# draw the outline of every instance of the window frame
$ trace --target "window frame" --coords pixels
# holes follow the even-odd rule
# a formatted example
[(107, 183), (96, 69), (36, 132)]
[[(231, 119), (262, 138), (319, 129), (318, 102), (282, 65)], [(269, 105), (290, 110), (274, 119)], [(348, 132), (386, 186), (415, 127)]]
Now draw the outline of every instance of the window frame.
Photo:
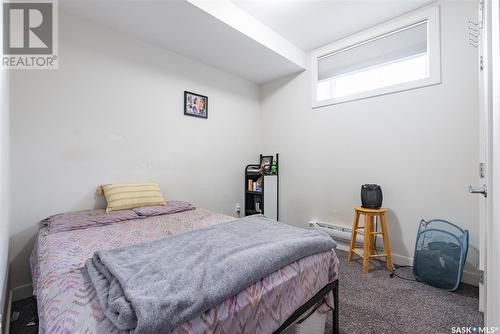
[[(368, 98), (439, 84), (441, 83), (440, 27), (440, 9), (439, 5), (433, 5), (402, 16), (340, 40), (312, 51), (310, 55), (312, 94), (312, 107), (316, 108)], [(425, 78), (406, 82), (375, 89), (341, 97), (322, 100), (317, 100), (318, 70), (318, 63), (319, 59), (334, 53), (366, 42), (381, 36), (423, 21), (427, 21), (427, 51), (429, 59), (429, 76)]]

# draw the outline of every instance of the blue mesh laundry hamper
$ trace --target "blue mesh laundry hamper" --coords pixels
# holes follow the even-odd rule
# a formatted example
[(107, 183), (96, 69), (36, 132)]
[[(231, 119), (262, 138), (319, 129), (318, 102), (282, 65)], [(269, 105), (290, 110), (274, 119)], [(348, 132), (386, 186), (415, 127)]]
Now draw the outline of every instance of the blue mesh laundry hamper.
[(415, 251), (413, 263), (413, 274), (418, 281), (440, 288), (452, 291), (457, 289), (462, 278), (464, 266), (468, 249), (469, 232), (447, 221), (438, 219), (428, 221), (422, 220), (419, 225), (415, 247)]

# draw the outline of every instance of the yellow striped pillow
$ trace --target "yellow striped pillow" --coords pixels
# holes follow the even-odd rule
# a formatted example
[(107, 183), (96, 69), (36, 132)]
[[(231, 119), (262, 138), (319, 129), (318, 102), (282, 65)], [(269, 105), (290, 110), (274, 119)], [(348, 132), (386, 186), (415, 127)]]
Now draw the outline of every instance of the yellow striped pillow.
[(144, 206), (152, 206), (165, 205), (166, 203), (161, 191), (158, 183), (119, 183), (115, 184), (102, 185), (102, 190), (107, 201), (107, 205), (106, 212), (107, 212)]

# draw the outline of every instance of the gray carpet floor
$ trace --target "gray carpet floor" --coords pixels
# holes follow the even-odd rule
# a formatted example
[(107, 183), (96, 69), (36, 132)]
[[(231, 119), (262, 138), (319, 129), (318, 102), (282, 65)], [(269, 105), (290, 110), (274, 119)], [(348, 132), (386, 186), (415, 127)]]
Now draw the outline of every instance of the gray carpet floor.
[[(452, 327), (473, 326), (483, 326), (483, 316), (478, 310), (478, 288), (463, 283), (456, 292), (448, 292), (417, 282), (407, 281), (397, 277), (390, 278), (388, 273), (379, 261), (373, 261), (370, 265), (370, 273), (363, 274), (361, 259), (355, 255), (352, 262), (347, 262), (347, 252), (337, 251), (340, 261), (339, 297), (340, 333), (452, 333)], [(399, 276), (410, 279), (414, 279), (410, 268), (401, 268), (396, 271)]]
[[(339, 290), (340, 308), (340, 333), (344, 334), (349, 333), (385, 333), (389, 334), (416, 333), (452, 333), (451, 327), (475, 326), (483, 326), (483, 317), (478, 311), (478, 288), (464, 284), (455, 292), (448, 292), (419, 283), (404, 280), (396, 277), (390, 278), (388, 273), (378, 261), (371, 262), (371, 271), (367, 274), (362, 273), (362, 266), (359, 258), (349, 264), (346, 259), (346, 253), (342, 251), (337, 251), (341, 263), (340, 270)], [(13, 303), (13, 311), (21, 312), (18, 320), (11, 323), (11, 333), (38, 333), (37, 325), (31, 326), (25, 326), (36, 318), (36, 301), (32, 298)], [(397, 272), (400, 276), (412, 279), (411, 268), (400, 268)], [(332, 333), (328, 330), (332, 323), (328, 323), (326, 333)]]

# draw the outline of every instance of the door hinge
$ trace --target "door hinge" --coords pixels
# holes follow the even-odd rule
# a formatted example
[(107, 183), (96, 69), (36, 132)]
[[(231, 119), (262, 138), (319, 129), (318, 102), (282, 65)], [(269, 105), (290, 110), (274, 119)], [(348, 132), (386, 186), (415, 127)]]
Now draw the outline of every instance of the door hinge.
[(479, 29), (481, 30), (483, 29), (484, 21), (484, 1), (480, 1), (478, 11), (478, 17)]
[(485, 176), (485, 167), (486, 167), (484, 162), (480, 162), (479, 165), (479, 172), (480, 178), (484, 178)]
[(480, 56), (479, 67), (481, 71), (485, 68), (484, 67), (483, 56)]
[(484, 282), (484, 272), (483, 270), (479, 270), (479, 283), (483, 284)]

